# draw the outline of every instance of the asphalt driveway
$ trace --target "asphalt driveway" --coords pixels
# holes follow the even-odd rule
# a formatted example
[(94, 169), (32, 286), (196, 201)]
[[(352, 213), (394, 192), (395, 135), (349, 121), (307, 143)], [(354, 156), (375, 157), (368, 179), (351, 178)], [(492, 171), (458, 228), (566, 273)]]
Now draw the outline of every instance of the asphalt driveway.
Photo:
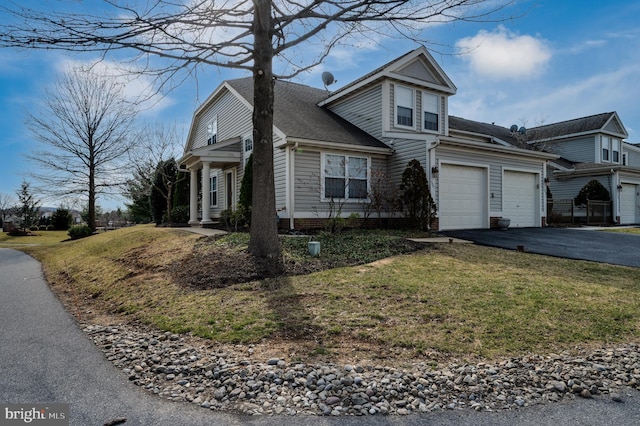
[(472, 241), (476, 244), (507, 249), (516, 250), (521, 245), (526, 252), (566, 258), (584, 260), (634, 267), (640, 267), (640, 235), (635, 235), (622, 233), (588, 229), (556, 228), (546, 227), (548, 228), (511, 228), (507, 230), (492, 229), (488, 230), (458, 230), (445, 232), (446, 236)]

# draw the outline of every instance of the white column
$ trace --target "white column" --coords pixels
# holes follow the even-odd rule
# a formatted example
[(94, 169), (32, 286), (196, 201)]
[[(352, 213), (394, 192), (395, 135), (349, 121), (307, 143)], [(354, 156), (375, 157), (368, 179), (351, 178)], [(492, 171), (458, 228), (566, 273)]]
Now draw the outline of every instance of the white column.
[(198, 170), (194, 168), (190, 170), (190, 216), (189, 225), (193, 226), (195, 225), (199, 225), (198, 216), (198, 189), (197, 174)]
[(201, 224), (204, 225), (212, 223), (210, 216), (211, 216), (210, 211), (210, 163), (204, 161), (202, 171), (202, 217)]

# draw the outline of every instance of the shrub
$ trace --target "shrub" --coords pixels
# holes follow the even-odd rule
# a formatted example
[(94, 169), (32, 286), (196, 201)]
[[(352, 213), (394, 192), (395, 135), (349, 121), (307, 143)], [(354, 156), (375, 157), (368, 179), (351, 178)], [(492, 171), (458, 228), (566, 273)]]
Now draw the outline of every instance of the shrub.
[(437, 211), (435, 203), (431, 195), (424, 169), (418, 160), (412, 159), (408, 164), (403, 173), (400, 188), (401, 193), (400, 200), (403, 206), (406, 216), (413, 227), (425, 230), (429, 229)]
[(39, 226), (35, 225), (31, 225), (29, 229), (34, 232), (39, 230)]
[(46, 227), (46, 231), (51, 231), (55, 230), (55, 227), (52, 225), (47, 225)]
[(575, 199), (575, 205), (578, 206), (582, 205), (586, 205), (588, 200), (610, 201), (610, 195), (608, 190), (597, 180), (593, 179), (586, 184), (580, 191)]
[(245, 222), (250, 225), (251, 218), (252, 200), (253, 170), (252, 172), (253, 164), (253, 154), (251, 154), (248, 159), (245, 166), (239, 196), (239, 209), (243, 216)]
[(230, 231), (238, 231), (238, 228), (245, 224), (243, 212), (239, 210), (227, 209), (221, 212), (220, 217), (220, 222)]
[(68, 233), (69, 237), (73, 240), (84, 238), (89, 236), (92, 235), (92, 231), (90, 227), (86, 225), (74, 225), (69, 228)]
[(56, 210), (53, 214), (51, 218), (51, 222), (55, 230), (68, 230), (71, 225), (73, 221), (72, 215), (69, 210), (61, 207)]
[(190, 213), (190, 209), (188, 205), (178, 205), (173, 208), (171, 214), (170, 223), (179, 224), (189, 223)]

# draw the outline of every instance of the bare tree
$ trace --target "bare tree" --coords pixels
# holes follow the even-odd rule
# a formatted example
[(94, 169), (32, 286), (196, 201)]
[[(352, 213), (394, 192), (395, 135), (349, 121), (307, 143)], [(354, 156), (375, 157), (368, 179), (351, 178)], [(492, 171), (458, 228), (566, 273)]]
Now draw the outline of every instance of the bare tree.
[(175, 126), (166, 126), (162, 124), (157, 124), (153, 126), (146, 126), (136, 137), (136, 144), (131, 151), (129, 161), (133, 170), (133, 178), (126, 183), (125, 193), (135, 202), (135, 198), (145, 198), (149, 201), (152, 191), (163, 197), (167, 216), (170, 222), (173, 203), (174, 184), (179, 179), (187, 177), (177, 175), (177, 164), (175, 158), (180, 146), (180, 139)]
[[(115, 0), (104, 0), (115, 14), (48, 13), (16, 5), (0, 9), (5, 14), (4, 25), (0, 30), (0, 46), (8, 47), (54, 49), (107, 53), (124, 49), (138, 52), (145, 65), (144, 72), (161, 77), (163, 84), (183, 71), (192, 72), (200, 65), (250, 70), (254, 78), (253, 130), (254, 134), (254, 194), (249, 251), (256, 256), (280, 261), (280, 246), (277, 236), (272, 142), (273, 122), (274, 78), (291, 77), (322, 62), (334, 46), (347, 43), (350, 37), (363, 35), (382, 38), (394, 35), (416, 42), (426, 42), (423, 31), (429, 24), (459, 21), (488, 21), (514, 1), (476, 0), (224, 0), (219, 1), (203, 0), (178, 1), (168, 0), (119, 2)], [(148, 60), (150, 56), (163, 58), (158, 68), (150, 68)], [(282, 72), (273, 74), (274, 59), (283, 66)], [(317, 48), (317, 55), (307, 59), (305, 52)]]
[(33, 151), (28, 157), (42, 167), (33, 175), (41, 183), (41, 190), (54, 196), (80, 195), (87, 198), (88, 224), (91, 229), (95, 229), (96, 213), (96, 200), (100, 194), (113, 194), (123, 182), (126, 171), (124, 161), (132, 145), (131, 131), (137, 111), (124, 95), (122, 86), (112, 77), (99, 75), (86, 69), (72, 68), (56, 80), (52, 90), (48, 90), (45, 95), (43, 108), (38, 115), (30, 114), (28, 124), (36, 140), (42, 145), (41, 149)]
[(0, 193), (0, 227), (3, 226), (7, 216), (10, 210), (15, 208), (16, 202), (9, 194)]

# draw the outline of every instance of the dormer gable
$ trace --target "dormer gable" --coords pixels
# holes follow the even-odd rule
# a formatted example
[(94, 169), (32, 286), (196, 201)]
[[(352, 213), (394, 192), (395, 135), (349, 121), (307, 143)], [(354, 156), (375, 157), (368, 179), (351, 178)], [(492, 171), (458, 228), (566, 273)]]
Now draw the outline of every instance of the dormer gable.
[(617, 114), (618, 113), (613, 112), (605, 124), (602, 129), (605, 132), (624, 139), (628, 137), (628, 133), (625, 128)]
[(382, 80), (388, 79), (402, 82), (411, 85), (419, 86), (446, 95), (456, 94), (457, 88), (430, 54), (425, 47), (420, 47), (382, 66), (358, 79), (333, 92), (324, 100), (320, 102), (318, 106), (326, 106), (339, 101)]

